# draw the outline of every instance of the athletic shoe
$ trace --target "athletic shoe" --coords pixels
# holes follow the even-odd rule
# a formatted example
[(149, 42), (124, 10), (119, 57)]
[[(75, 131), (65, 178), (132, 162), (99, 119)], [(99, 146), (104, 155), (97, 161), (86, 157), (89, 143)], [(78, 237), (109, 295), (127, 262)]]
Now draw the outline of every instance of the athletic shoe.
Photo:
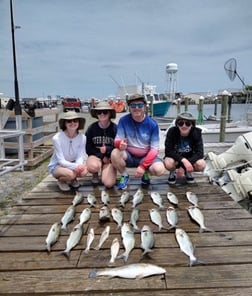
[(192, 173), (190, 173), (186, 172), (185, 175), (187, 183), (192, 183), (196, 182), (194, 180), (194, 176), (193, 178)]
[(143, 176), (142, 177), (141, 181), (143, 185), (149, 185), (150, 183), (150, 176), (148, 172), (145, 172)]
[(99, 177), (98, 173), (94, 173), (92, 178), (91, 181), (93, 185), (94, 183), (94, 185), (99, 183)]
[(76, 189), (77, 188), (81, 187), (80, 186), (79, 181), (78, 183), (77, 179), (75, 179), (71, 181), (70, 186)]
[(57, 183), (60, 190), (66, 192), (64, 191), (69, 191), (70, 189), (69, 185), (65, 182), (58, 181)]
[(123, 190), (127, 188), (127, 186), (129, 179), (129, 175), (125, 176), (122, 175), (119, 180), (118, 184), (117, 185), (118, 189), (119, 189)]
[(172, 184), (171, 185), (176, 183), (176, 170), (172, 170), (171, 172), (170, 170), (170, 174), (168, 178), (168, 184)]

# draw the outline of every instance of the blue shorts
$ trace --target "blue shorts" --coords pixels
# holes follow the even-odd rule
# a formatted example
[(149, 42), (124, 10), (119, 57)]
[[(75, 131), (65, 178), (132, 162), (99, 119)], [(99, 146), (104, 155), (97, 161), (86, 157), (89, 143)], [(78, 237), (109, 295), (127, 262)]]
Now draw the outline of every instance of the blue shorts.
[(56, 168), (59, 164), (57, 162), (57, 164), (49, 166), (48, 169), (49, 167), (49, 171), (52, 176), (54, 176), (54, 172)]
[[(141, 162), (142, 162), (145, 157), (137, 157), (131, 154), (127, 151), (125, 151), (127, 155), (127, 159), (125, 160), (126, 164), (126, 168), (127, 167), (131, 168), (138, 167)], [(153, 160), (152, 164), (156, 162), (160, 162), (159, 161), (163, 162), (161, 158), (157, 157)]]

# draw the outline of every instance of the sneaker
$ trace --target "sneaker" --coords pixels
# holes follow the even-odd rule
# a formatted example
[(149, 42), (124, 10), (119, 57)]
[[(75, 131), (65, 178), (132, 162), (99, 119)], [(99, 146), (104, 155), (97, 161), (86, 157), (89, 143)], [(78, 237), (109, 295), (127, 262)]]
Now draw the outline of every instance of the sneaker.
[(143, 176), (142, 177), (141, 181), (143, 185), (149, 185), (150, 183), (150, 176), (148, 172), (145, 172)]
[(122, 175), (119, 180), (118, 184), (117, 185), (118, 189), (119, 189), (123, 190), (127, 188), (127, 185), (129, 180), (129, 176), (127, 175), (128, 176), (124, 176)]
[(194, 183), (194, 176), (193, 178), (192, 173), (190, 173), (186, 172), (185, 175), (187, 183)]
[(78, 183), (77, 179), (75, 179), (71, 181), (70, 186), (74, 188), (79, 188), (80, 186), (79, 181)]
[(94, 173), (92, 179), (91, 180), (92, 184), (98, 184), (99, 182), (99, 177), (98, 173)]
[(176, 170), (172, 170), (174, 171), (170, 171), (170, 174), (168, 178), (168, 184), (175, 184), (176, 182)]
[(69, 185), (65, 182), (58, 181), (57, 183), (60, 190), (66, 192), (64, 191), (69, 191), (70, 189)]

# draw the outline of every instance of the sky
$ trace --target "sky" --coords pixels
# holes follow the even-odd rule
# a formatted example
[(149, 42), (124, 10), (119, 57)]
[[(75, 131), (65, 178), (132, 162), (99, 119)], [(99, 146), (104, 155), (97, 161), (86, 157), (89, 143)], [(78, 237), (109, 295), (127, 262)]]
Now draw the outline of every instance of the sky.
[[(252, 0), (246, 0), (140, 0), (13, 0), (14, 24), (22, 28), (15, 30), (15, 40), (17, 67), (17, 74), (20, 97), (74, 96), (82, 98), (95, 97), (101, 99), (116, 94), (118, 86), (134, 85), (142, 82), (156, 85), (159, 93), (170, 91), (172, 82), (176, 91), (185, 94), (193, 92), (202, 92), (217, 93), (220, 89), (242, 88), (242, 84), (237, 75), (232, 82), (224, 70), (224, 63), (232, 57), (237, 61), (236, 71), (245, 84), (252, 85)], [(7, 96), (14, 96), (13, 52), (12, 47), (10, 13), (10, 0), (0, 0), (0, 92)], [(171, 63), (177, 64), (178, 71), (174, 74), (167, 74), (166, 66)]]

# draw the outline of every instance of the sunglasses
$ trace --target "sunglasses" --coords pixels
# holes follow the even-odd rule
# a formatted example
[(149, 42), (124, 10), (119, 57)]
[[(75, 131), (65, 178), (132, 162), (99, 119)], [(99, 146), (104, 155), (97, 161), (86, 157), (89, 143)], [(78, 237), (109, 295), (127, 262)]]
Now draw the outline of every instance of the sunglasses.
[(76, 123), (80, 121), (77, 119), (72, 119), (70, 120), (66, 120), (66, 123), (71, 123), (73, 122)]
[(189, 127), (193, 124), (189, 121), (185, 121), (181, 120), (177, 122), (177, 125), (181, 127), (184, 125), (187, 127)]
[(97, 110), (97, 114), (99, 115), (104, 114), (105, 115), (109, 113), (109, 110)]
[(130, 106), (132, 109), (139, 108), (143, 108), (144, 107), (144, 103), (131, 103)]

